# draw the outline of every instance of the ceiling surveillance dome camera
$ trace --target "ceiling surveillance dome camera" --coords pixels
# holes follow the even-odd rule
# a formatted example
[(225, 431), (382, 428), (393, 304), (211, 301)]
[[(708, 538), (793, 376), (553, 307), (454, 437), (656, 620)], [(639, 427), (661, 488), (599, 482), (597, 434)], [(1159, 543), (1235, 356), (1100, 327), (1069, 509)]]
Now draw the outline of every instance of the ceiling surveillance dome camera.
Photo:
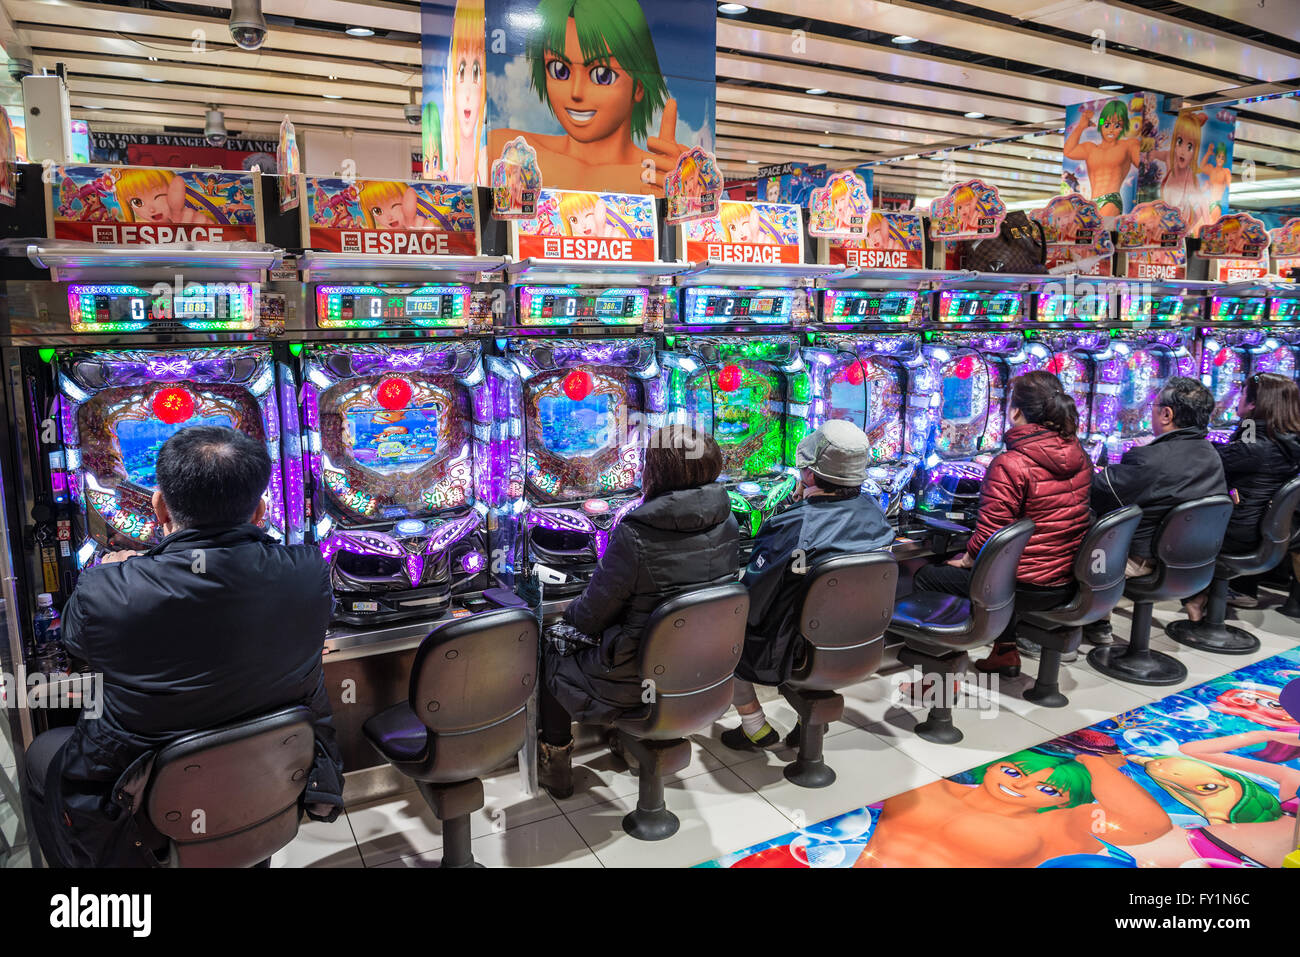
[(34, 68), (32, 60), (27, 58), (14, 58), (9, 61), (9, 76), (16, 82), (20, 82), (23, 77), (30, 75), (34, 72)]
[(232, 0), (229, 27), (233, 40), (243, 50), (257, 50), (264, 44), (268, 31), (266, 21), (262, 12), (261, 0)]
[(205, 140), (209, 146), (220, 147), (225, 145), (228, 136), (224, 121), (224, 114), (221, 110), (211, 109), (206, 112), (205, 134)]
[(417, 125), (421, 124), (422, 112), (421, 104), (413, 103), (406, 104), (403, 108), (406, 121), (413, 125)]

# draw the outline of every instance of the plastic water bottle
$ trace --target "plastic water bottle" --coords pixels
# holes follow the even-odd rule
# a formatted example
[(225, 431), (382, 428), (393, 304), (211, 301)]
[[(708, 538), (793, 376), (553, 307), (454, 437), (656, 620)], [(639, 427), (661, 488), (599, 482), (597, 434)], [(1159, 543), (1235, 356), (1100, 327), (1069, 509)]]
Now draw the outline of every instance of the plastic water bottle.
[(35, 640), (34, 649), (34, 668), (47, 674), (67, 673), (69, 664), (67, 651), (61, 639), (61, 623), (58, 611), (54, 608), (52, 594), (42, 593), (37, 596), (37, 610), (33, 619)]

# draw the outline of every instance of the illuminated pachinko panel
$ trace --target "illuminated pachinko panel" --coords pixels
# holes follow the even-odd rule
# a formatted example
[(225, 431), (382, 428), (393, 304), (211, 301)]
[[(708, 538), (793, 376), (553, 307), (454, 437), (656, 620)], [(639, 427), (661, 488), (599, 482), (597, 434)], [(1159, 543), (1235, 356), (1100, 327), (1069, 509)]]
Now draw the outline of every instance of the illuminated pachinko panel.
[(1212, 298), (1209, 318), (1211, 322), (1253, 323), (1264, 321), (1269, 301), (1263, 297), (1217, 297)]
[(823, 322), (848, 324), (867, 323), (909, 323), (919, 312), (920, 293), (915, 291), (888, 291), (878, 292), (859, 290), (828, 290), (825, 294), (823, 306)]
[(1270, 321), (1277, 322), (1291, 322), (1300, 323), (1300, 298), (1273, 297), (1270, 303)]
[(1057, 376), (1065, 390), (1074, 400), (1078, 416), (1078, 432), (1086, 435), (1089, 429), (1090, 408), (1092, 389), (1092, 372), (1090, 359), (1073, 352), (1062, 351), (1051, 354), (1043, 368)]
[(1253, 357), (1251, 369), (1252, 373), (1269, 373), (1278, 374), (1291, 378), (1295, 378), (1296, 364), (1295, 353), (1289, 344), (1280, 342), (1275, 339), (1267, 339)]
[(1223, 429), (1232, 426), (1237, 420), (1236, 409), (1244, 383), (1248, 360), (1248, 351), (1208, 338), (1203, 342), (1202, 379), (1215, 398), (1215, 407), (1210, 424), (1212, 429)]
[(69, 313), (73, 332), (134, 332), (156, 327), (180, 326), (193, 331), (208, 332), (254, 330), (257, 321), (255, 287), (247, 283), (192, 283), (182, 286), (159, 285), (148, 289), (128, 284), (71, 284), (68, 288)]
[(1122, 321), (1136, 324), (1192, 322), (1200, 322), (1203, 300), (1193, 296), (1165, 295), (1154, 295), (1147, 293), (1131, 293), (1124, 296), (1122, 300), (1120, 317)]
[(804, 295), (801, 291), (792, 289), (760, 289), (713, 287), (693, 287), (681, 291), (682, 303), (680, 321), (688, 325), (715, 325), (732, 323), (789, 324), (793, 322), (798, 299)]
[(1109, 315), (1109, 298), (1103, 294), (1093, 294), (1079, 295), (1057, 291), (1038, 293), (1036, 305), (1036, 319), (1041, 322), (1071, 322), (1090, 323), (1105, 320)]
[(592, 289), (568, 284), (568, 286), (525, 286), (520, 289), (519, 324), (526, 326), (610, 325), (641, 325), (645, 323), (648, 311), (649, 291), (645, 288), (622, 288)]
[(1024, 299), (1020, 294), (1008, 292), (995, 293), (969, 290), (946, 290), (940, 294), (939, 321), (947, 323), (990, 322), (1013, 322), (1023, 319)]
[(365, 329), (387, 327), (410, 328), (458, 328), (467, 325), (471, 289), (467, 286), (433, 285), (414, 287), (405, 286), (349, 285), (345, 286), (319, 286), (316, 291), (318, 326), (328, 329)]

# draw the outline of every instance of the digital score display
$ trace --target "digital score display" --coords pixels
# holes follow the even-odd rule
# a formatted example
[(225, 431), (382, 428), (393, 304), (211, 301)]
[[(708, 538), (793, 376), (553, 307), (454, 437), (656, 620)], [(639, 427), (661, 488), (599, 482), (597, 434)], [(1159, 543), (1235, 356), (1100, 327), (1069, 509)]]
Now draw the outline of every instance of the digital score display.
[(1196, 322), (1200, 321), (1203, 300), (1197, 297), (1172, 295), (1162, 296), (1155, 296), (1144, 294), (1135, 294), (1124, 297), (1121, 312), (1121, 321), (1138, 324), (1163, 323)]
[(1109, 301), (1107, 295), (1098, 293), (1079, 295), (1060, 292), (1043, 292), (1038, 294), (1036, 304), (1036, 319), (1041, 322), (1098, 322), (1109, 318)]
[(966, 290), (949, 290), (941, 293), (939, 315), (940, 322), (954, 323), (979, 322), (994, 322), (998, 323), (1013, 322), (1022, 318), (1024, 307), (1023, 297), (1017, 293), (1004, 292), (996, 293)]
[(1271, 300), (1270, 315), (1270, 320), (1276, 322), (1300, 322), (1300, 298), (1289, 298), (1275, 297)]
[(1264, 297), (1214, 297), (1211, 302), (1210, 322), (1219, 322), (1248, 323), (1262, 321), (1265, 316), (1268, 303)]
[(411, 328), (460, 328), (466, 325), (471, 289), (467, 286), (401, 286), (356, 285), (352, 286), (319, 286), (316, 291), (318, 327), (328, 329)]
[(791, 289), (698, 287), (683, 290), (682, 323), (712, 325), (733, 323), (746, 324), (790, 324), (793, 320), (796, 298), (801, 292)]
[(208, 332), (239, 331), (255, 329), (257, 320), (253, 285), (245, 283), (195, 284), (177, 288), (162, 284), (149, 289), (127, 284), (107, 285), (71, 284), (68, 289), (69, 314), (73, 331), (81, 333), (116, 333), (180, 327), (191, 331)]
[(823, 300), (823, 321), (829, 323), (909, 323), (919, 312), (920, 293), (913, 291), (874, 292), (858, 290), (827, 290)]
[(640, 325), (645, 322), (648, 309), (648, 288), (587, 288), (576, 286), (561, 286), (543, 287), (525, 286), (520, 289), (519, 321), (521, 325), (532, 326), (603, 325)]

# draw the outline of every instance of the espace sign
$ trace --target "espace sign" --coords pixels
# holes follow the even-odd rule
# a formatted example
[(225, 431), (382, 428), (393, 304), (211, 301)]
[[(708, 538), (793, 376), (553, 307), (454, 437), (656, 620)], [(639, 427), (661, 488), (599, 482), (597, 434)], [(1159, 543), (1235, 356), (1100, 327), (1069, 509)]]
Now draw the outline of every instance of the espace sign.
[(657, 260), (657, 220), (654, 199), (648, 195), (542, 189), (538, 201), (536, 218), (512, 222), (512, 243), (515, 258), (558, 261), (616, 263), (652, 262)]

